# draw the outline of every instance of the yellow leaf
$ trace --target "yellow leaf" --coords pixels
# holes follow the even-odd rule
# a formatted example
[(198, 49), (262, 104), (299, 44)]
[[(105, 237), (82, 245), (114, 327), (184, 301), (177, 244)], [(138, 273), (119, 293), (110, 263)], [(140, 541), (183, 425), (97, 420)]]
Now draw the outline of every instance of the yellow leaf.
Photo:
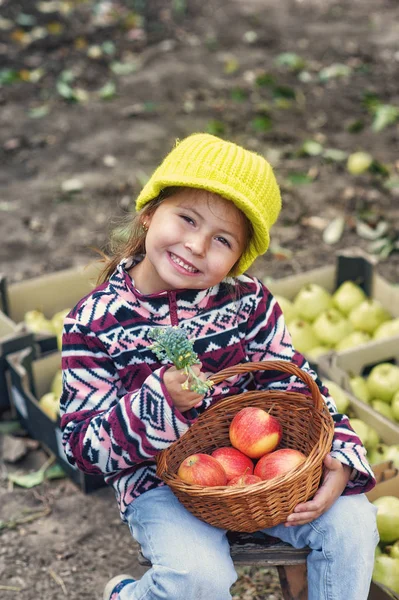
[(53, 23), (48, 23), (46, 27), (49, 33), (53, 35), (58, 35), (63, 31), (64, 27), (60, 22), (51, 22)]
[(11, 39), (16, 42), (22, 45), (27, 45), (30, 41), (30, 37), (24, 30), (20, 29), (15, 29), (10, 35)]
[(75, 49), (80, 50), (84, 49), (86, 48), (88, 44), (86, 39), (82, 37), (77, 37), (75, 40), (74, 45)]

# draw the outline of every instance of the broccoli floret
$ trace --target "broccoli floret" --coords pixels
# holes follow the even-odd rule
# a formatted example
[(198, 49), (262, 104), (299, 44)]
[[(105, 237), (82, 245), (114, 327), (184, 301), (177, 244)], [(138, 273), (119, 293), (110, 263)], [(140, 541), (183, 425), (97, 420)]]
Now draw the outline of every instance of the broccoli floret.
[(161, 361), (166, 359), (174, 365), (178, 370), (183, 370), (187, 376), (187, 380), (182, 384), (182, 388), (186, 390), (190, 390), (202, 395), (206, 393), (213, 385), (212, 380), (203, 381), (195, 374), (191, 367), (200, 362), (196, 353), (193, 349), (193, 342), (188, 338), (187, 333), (184, 329), (177, 326), (172, 327), (156, 327), (151, 329), (148, 336), (155, 341), (149, 348), (153, 350), (159, 360)]

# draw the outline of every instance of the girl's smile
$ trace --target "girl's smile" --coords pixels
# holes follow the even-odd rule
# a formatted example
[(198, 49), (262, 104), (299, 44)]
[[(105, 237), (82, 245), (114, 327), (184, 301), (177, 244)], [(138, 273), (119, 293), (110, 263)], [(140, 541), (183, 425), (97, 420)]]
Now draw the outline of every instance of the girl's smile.
[(176, 267), (178, 270), (182, 269), (182, 272), (186, 274), (187, 273), (195, 274), (199, 272), (199, 270), (191, 264), (183, 260), (175, 254), (171, 252), (170, 251), (169, 256), (172, 262)]
[(219, 283), (229, 274), (244, 250), (247, 241), (245, 216), (232, 202), (206, 190), (191, 188), (184, 188), (163, 201), (153, 213), (145, 219), (145, 224), (148, 228), (146, 239), (146, 252), (143, 260), (130, 271), (138, 289), (145, 294), (156, 293), (160, 291), (179, 289), (206, 289)]

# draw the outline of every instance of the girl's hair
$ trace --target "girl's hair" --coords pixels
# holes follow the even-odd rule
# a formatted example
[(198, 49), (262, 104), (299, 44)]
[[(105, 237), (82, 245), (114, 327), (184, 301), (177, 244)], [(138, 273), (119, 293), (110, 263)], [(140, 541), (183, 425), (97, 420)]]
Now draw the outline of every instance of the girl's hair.
[[(172, 196), (183, 188), (175, 186), (163, 189), (157, 197), (146, 204), (141, 211), (133, 216), (129, 215), (124, 221), (123, 226), (118, 230), (122, 229), (128, 232), (127, 239), (126, 236), (111, 236), (109, 247), (110, 253), (110, 257), (106, 253), (99, 251), (105, 264), (98, 277), (98, 284), (103, 283), (109, 279), (122, 259), (145, 253), (145, 246), (146, 230), (143, 226), (147, 218), (152, 216), (156, 210), (164, 200)], [(245, 237), (245, 244), (248, 245), (253, 235), (253, 228), (251, 223), (247, 217), (245, 219), (246, 226)], [(232, 276), (234, 273), (235, 264), (231, 272)]]

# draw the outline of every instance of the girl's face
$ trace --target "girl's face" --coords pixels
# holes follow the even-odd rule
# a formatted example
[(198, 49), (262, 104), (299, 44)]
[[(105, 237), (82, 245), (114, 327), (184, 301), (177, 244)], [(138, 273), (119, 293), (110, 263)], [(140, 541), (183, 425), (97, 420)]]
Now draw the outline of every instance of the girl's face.
[(143, 261), (134, 268), (133, 276), (137, 287), (144, 294), (154, 293), (165, 290), (186, 289), (205, 289), (220, 283), (229, 273), (244, 251), (246, 240), (246, 221), (242, 212), (238, 210), (232, 202), (208, 191), (191, 188), (185, 188), (163, 201), (151, 216), (143, 220), (148, 229), (146, 240), (146, 253)]

